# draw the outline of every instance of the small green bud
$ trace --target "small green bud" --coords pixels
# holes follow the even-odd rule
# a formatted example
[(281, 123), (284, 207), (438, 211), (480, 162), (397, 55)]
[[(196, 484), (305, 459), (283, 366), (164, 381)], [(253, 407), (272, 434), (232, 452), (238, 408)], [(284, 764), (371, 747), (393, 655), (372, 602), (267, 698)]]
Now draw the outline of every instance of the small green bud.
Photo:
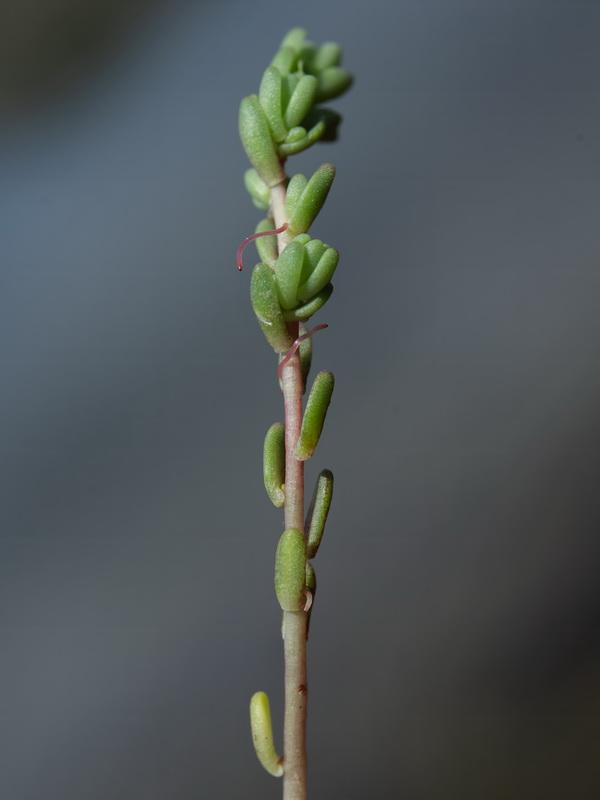
[(267, 340), (277, 353), (286, 353), (294, 343), (293, 338), (288, 331), (277, 296), (277, 287), (274, 271), (264, 263), (260, 263), (255, 266), (252, 274), (250, 291), (252, 305), (260, 326)]
[(331, 42), (326, 42), (319, 47), (312, 60), (310, 70), (312, 74), (317, 74), (330, 67), (339, 65), (342, 57), (342, 49), (339, 44)]
[(330, 402), (334, 386), (334, 377), (331, 372), (321, 371), (316, 376), (309, 395), (301, 427), (301, 431), (294, 454), (295, 459), (302, 461), (309, 459), (313, 454), (319, 441), (328, 407)]
[(284, 142), (278, 145), (278, 151), (282, 157), (298, 154), (314, 144), (327, 134), (327, 123), (325, 119), (321, 119), (312, 127), (304, 138), (291, 142)]
[(320, 166), (313, 175), (297, 201), (293, 212), (290, 217), (288, 229), (289, 234), (293, 236), (307, 232), (310, 226), (320, 211), (327, 197), (335, 176), (335, 166), (326, 163)]
[(287, 136), (285, 140), (286, 143), (294, 143), (299, 141), (306, 137), (307, 133), (306, 129), (301, 126), (293, 126), (289, 131)]
[(302, 272), (304, 257), (304, 245), (300, 242), (293, 239), (285, 248), (279, 256), (275, 265), (275, 275), (279, 300), (283, 309), (292, 309), (298, 304), (297, 291)]
[(306, 321), (319, 310), (323, 307), (330, 297), (333, 291), (333, 285), (329, 283), (314, 297), (309, 301), (293, 309), (283, 311), (283, 319), (287, 322), (293, 322), (297, 321), (302, 322)]
[(276, 594), (283, 611), (300, 611), (304, 608), (306, 600), (305, 586), (306, 566), (305, 543), (302, 533), (298, 529), (291, 528), (284, 531), (278, 543), (275, 561), (275, 577), (274, 581)]
[[(254, 242), (260, 259), (273, 269), (278, 255), (277, 242), (276, 235), (271, 236), (265, 236), (256, 238)], [(275, 226), (274, 221), (268, 217), (259, 222), (255, 230), (256, 233), (261, 232), (272, 231)]]
[(306, 526), (307, 532), (307, 559), (312, 559), (316, 556), (324, 531), (331, 503), (333, 488), (333, 474), (328, 470), (322, 470), (318, 477), (307, 516), (307, 522)]
[(299, 81), (292, 94), (286, 108), (284, 117), (286, 125), (288, 129), (300, 125), (306, 115), (313, 105), (317, 90), (318, 83), (317, 78), (311, 75), (304, 75)]
[(350, 73), (338, 66), (330, 66), (318, 74), (318, 85), (315, 102), (320, 103), (337, 97), (344, 93), (351, 85), (353, 81), (353, 77)]
[(279, 777), (283, 775), (283, 759), (277, 755), (274, 745), (270, 708), (268, 697), (264, 692), (257, 692), (251, 697), (250, 708), (251, 730), (256, 754), (261, 764), (272, 776)]
[(239, 116), (239, 129), (243, 146), (250, 161), (263, 181), (270, 187), (276, 186), (285, 179), (285, 174), (274, 143), (271, 137), (268, 121), (256, 95), (250, 95), (241, 101)]
[(270, 191), (268, 186), (262, 181), (255, 169), (248, 169), (244, 174), (244, 181), (245, 187), (251, 196), (254, 203), (259, 209), (264, 210), (269, 209), (270, 199)]
[(323, 287), (329, 283), (334, 273), (338, 263), (339, 257), (339, 252), (328, 246), (316, 266), (306, 281), (300, 284), (297, 290), (297, 296), (299, 300), (308, 300), (317, 294)]
[(263, 471), (265, 488), (270, 499), (277, 509), (283, 507), (285, 500), (284, 490), (285, 474), (285, 430), (282, 423), (274, 423), (269, 429), (264, 440), (263, 455)]
[(294, 210), (301, 195), (308, 183), (308, 179), (303, 174), (295, 174), (289, 181), (286, 191), (286, 212), (288, 217), (290, 217)]

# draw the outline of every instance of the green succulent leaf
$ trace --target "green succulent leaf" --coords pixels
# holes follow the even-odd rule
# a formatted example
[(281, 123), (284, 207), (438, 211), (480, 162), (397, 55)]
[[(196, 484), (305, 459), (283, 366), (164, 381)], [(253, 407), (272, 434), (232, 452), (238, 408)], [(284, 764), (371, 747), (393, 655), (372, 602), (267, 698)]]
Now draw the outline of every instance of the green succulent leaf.
[(313, 64), (315, 56), (317, 52), (317, 46), (311, 42), (306, 42), (300, 50), (298, 54), (298, 63), (301, 63), (305, 73), (314, 74)]
[(255, 169), (248, 169), (244, 174), (244, 181), (245, 187), (251, 196), (254, 203), (259, 209), (264, 210), (268, 209), (270, 204), (270, 192), (269, 188), (259, 176)]
[(283, 759), (277, 755), (274, 745), (270, 708), (268, 697), (264, 692), (257, 692), (251, 697), (250, 708), (251, 730), (256, 754), (261, 764), (272, 776), (279, 777), (283, 775)]
[(306, 555), (307, 559), (312, 559), (316, 556), (324, 531), (332, 499), (334, 481), (332, 471), (325, 469), (319, 475), (315, 487), (307, 517), (306, 527), (307, 533), (307, 546)]
[(315, 378), (307, 402), (302, 422), (301, 431), (294, 453), (296, 459), (302, 461), (309, 459), (313, 454), (319, 441), (328, 407), (330, 402), (334, 386), (334, 377), (331, 372), (320, 371)]
[(260, 326), (267, 340), (277, 353), (286, 353), (293, 344), (294, 340), (288, 331), (278, 298), (274, 271), (266, 264), (260, 263), (255, 266), (252, 274), (250, 291), (252, 305)]
[[(274, 269), (275, 263), (278, 256), (277, 242), (276, 235), (271, 236), (257, 237), (254, 241), (259, 257), (262, 261)], [(273, 220), (269, 218), (265, 218), (259, 222), (255, 230), (255, 233), (271, 231), (275, 228), (275, 224)]]
[(289, 181), (286, 191), (286, 212), (289, 219), (294, 210), (301, 195), (308, 183), (308, 179), (303, 174), (295, 174)]
[(256, 95), (251, 95), (243, 99), (240, 106), (239, 119), (239, 127), (242, 143), (248, 157), (262, 180), (270, 187), (274, 187), (283, 181), (286, 176), (275, 144), (272, 139), (268, 121)]
[(311, 75), (304, 75), (299, 81), (292, 94), (287, 105), (284, 116), (285, 124), (288, 129), (300, 125), (306, 115), (313, 105), (317, 90), (318, 82), (317, 78)]
[(283, 142), (287, 138), (288, 131), (283, 119), (282, 110), (282, 76), (278, 69), (273, 66), (269, 66), (265, 72), (262, 79), (258, 95), (259, 101), (263, 109), (272, 133), (272, 137), (275, 142)]
[(282, 107), (284, 110), (287, 106), (302, 76), (299, 72), (293, 72), (284, 76), (282, 82)]
[(307, 301), (314, 296), (325, 286), (329, 283), (334, 273), (338, 263), (339, 257), (339, 252), (328, 246), (315, 267), (306, 281), (300, 284), (297, 290), (297, 296), (299, 300)]
[(271, 61), (271, 65), (278, 69), (283, 76), (286, 76), (294, 70), (297, 58), (297, 54), (293, 47), (287, 46), (282, 46)]
[(285, 248), (279, 256), (275, 265), (275, 275), (279, 300), (282, 308), (285, 310), (293, 309), (298, 304), (297, 291), (302, 272), (304, 257), (304, 247), (303, 243), (293, 239)]
[(275, 507), (280, 508), (284, 506), (285, 498), (284, 490), (285, 474), (285, 430), (282, 423), (274, 423), (269, 429), (264, 440), (263, 455), (263, 464), (264, 484), (268, 495)]
[(333, 286), (330, 282), (314, 297), (306, 303), (302, 304), (291, 310), (285, 310), (282, 312), (285, 322), (305, 322), (319, 310), (320, 310), (330, 297), (333, 291)]
[(305, 583), (306, 577), (306, 550), (304, 537), (300, 531), (289, 527), (282, 535), (278, 544), (275, 560), (275, 577), (274, 581), (276, 594), (281, 607), (285, 611), (299, 611), (303, 609), (306, 601)]
[(320, 120), (310, 129), (305, 137), (293, 142), (284, 142), (278, 145), (278, 151), (282, 158), (297, 154), (310, 147), (326, 135), (327, 131), (327, 124), (325, 120)]
[(303, 139), (307, 136), (307, 132), (305, 128), (301, 126), (293, 126), (289, 131), (285, 141), (287, 143), (295, 143)]
[(337, 66), (341, 63), (342, 55), (342, 49), (339, 44), (331, 42), (324, 42), (317, 50), (311, 61), (311, 66), (310, 70), (312, 74), (317, 74), (330, 67)]
[(297, 54), (301, 51), (305, 43), (307, 33), (306, 29), (299, 27), (295, 27), (287, 33), (281, 43), (281, 47), (291, 47)]
[(327, 249), (327, 246), (320, 239), (313, 239), (305, 246), (306, 257), (309, 267), (309, 275), (315, 269), (320, 259)]
[(316, 217), (320, 211), (327, 197), (335, 176), (335, 166), (327, 163), (320, 166), (310, 179), (296, 203), (289, 220), (288, 233), (293, 236), (307, 232)]
[(353, 81), (353, 77), (350, 73), (338, 66), (329, 66), (318, 74), (318, 85), (315, 102), (320, 103), (337, 97), (344, 93), (351, 85)]

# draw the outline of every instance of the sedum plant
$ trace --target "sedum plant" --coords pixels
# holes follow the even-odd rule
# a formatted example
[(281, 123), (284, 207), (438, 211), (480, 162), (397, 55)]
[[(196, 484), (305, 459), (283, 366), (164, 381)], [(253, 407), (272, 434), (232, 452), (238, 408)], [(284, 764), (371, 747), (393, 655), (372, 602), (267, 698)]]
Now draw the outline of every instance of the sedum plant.
[(278, 756), (273, 743), (269, 703), (266, 693), (258, 692), (251, 699), (250, 710), (252, 734), (258, 759), (270, 774), (283, 777), (283, 800), (306, 800), (306, 730), (307, 696), (306, 648), (309, 619), (317, 586), (313, 562), (323, 535), (333, 492), (333, 475), (328, 469), (320, 472), (305, 520), (304, 462), (315, 454), (334, 387), (333, 373), (321, 370), (314, 379), (303, 409), (303, 400), (312, 358), (312, 334), (328, 326), (320, 324), (309, 330), (304, 325), (330, 299), (333, 289), (331, 281), (340, 254), (321, 240), (312, 238), (308, 232), (326, 200), (336, 171), (330, 163), (321, 164), (309, 178), (301, 174), (288, 175), (285, 170), (286, 159), (321, 141), (334, 141), (341, 116), (321, 104), (347, 91), (353, 79), (341, 66), (341, 46), (330, 42), (318, 46), (306, 40), (306, 30), (294, 28), (285, 37), (262, 77), (258, 93), (242, 99), (238, 121), (242, 143), (252, 165), (243, 178), (254, 205), (267, 214), (238, 249), (238, 268), (242, 268), (242, 250), (253, 239), (260, 259), (251, 276), (251, 303), (266, 340), (278, 356), (278, 375), (284, 403), (284, 423), (275, 422), (266, 433), (263, 452), (264, 480), (267, 495), (275, 507), (284, 509), (284, 524), (275, 555), (275, 593), (282, 609), (285, 665), (285, 702), (283, 756)]

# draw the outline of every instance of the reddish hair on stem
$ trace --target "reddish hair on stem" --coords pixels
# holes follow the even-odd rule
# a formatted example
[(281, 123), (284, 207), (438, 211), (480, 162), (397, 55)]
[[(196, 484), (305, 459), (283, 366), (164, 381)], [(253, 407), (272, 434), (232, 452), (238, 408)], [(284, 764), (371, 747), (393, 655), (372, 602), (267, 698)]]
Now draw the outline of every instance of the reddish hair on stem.
[(239, 272), (242, 270), (242, 255), (243, 251), (248, 244), (255, 239), (260, 237), (277, 235), (284, 232), (289, 227), (287, 222), (280, 227), (274, 230), (255, 233), (244, 240), (239, 247), (237, 253), (236, 261)]

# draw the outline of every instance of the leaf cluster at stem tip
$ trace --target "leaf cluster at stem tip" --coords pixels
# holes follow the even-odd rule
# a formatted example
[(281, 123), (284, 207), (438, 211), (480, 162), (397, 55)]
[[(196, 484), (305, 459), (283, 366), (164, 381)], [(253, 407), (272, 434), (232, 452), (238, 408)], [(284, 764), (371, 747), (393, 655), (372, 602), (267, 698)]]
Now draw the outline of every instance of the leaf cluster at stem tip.
[(306, 321), (328, 301), (333, 289), (331, 279), (338, 263), (339, 252), (318, 239), (311, 239), (307, 232), (324, 204), (335, 176), (335, 168), (330, 164), (322, 164), (309, 179), (300, 173), (288, 178), (283, 167), (287, 157), (303, 151), (317, 142), (335, 140), (341, 116), (320, 104), (338, 97), (352, 84), (352, 75), (340, 66), (342, 51), (338, 44), (330, 42), (318, 46), (306, 40), (306, 30), (294, 27), (284, 38), (279, 49), (263, 74), (258, 93), (245, 97), (240, 104), (239, 125), (242, 144), (253, 167), (245, 172), (244, 183), (255, 205), (269, 214), (256, 228), (262, 233), (276, 228), (271, 203), (272, 190), (281, 185), (285, 187), (286, 245), (280, 250), (274, 237), (261, 237), (255, 241), (261, 262), (255, 267), (251, 284), (252, 305), (260, 325), (269, 343), (279, 353), (285, 353), (293, 343), (288, 332), (287, 323)]

